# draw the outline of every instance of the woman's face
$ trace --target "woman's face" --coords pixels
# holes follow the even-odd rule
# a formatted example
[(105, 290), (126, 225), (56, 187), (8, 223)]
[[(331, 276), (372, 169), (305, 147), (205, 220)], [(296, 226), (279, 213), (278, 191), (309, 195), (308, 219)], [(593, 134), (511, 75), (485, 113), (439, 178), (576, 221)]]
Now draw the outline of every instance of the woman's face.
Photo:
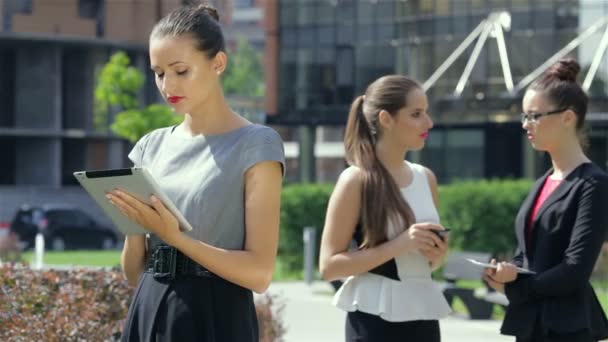
[(390, 120), (389, 124), (384, 126), (383, 133), (384, 137), (398, 144), (400, 148), (404, 148), (408, 150), (419, 150), (423, 148), (427, 139), (429, 134), (429, 130), (433, 127), (433, 123), (428, 113), (428, 103), (426, 95), (422, 89), (412, 89), (406, 96), (406, 101), (407, 105), (399, 110), (397, 114)]
[(522, 127), (527, 133), (528, 140), (534, 149), (542, 151), (554, 150), (564, 138), (570, 134), (572, 129), (564, 120), (563, 114), (569, 109), (558, 108), (550, 102), (543, 93), (533, 90), (528, 90), (523, 99)]
[(184, 114), (189, 113), (201, 107), (212, 93), (220, 89), (219, 75), (225, 66), (225, 54), (221, 51), (213, 59), (209, 59), (206, 54), (195, 47), (195, 41), (189, 36), (171, 36), (159, 38), (150, 38), (150, 63), (155, 75), (156, 84), (163, 97), (176, 113)]

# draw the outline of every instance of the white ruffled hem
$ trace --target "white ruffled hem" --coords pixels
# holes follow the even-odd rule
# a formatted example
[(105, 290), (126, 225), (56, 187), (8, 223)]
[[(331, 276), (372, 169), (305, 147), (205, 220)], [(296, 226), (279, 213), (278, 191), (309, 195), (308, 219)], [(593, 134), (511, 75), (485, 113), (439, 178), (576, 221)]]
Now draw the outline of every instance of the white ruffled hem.
[(333, 303), (337, 307), (350, 312), (359, 311), (380, 316), (384, 320), (392, 322), (400, 322), (418, 320), (432, 320), (444, 318), (450, 313), (451, 309), (438, 286), (429, 278), (409, 278), (403, 281), (397, 281), (371, 273), (367, 273), (353, 277), (349, 277), (334, 296)]

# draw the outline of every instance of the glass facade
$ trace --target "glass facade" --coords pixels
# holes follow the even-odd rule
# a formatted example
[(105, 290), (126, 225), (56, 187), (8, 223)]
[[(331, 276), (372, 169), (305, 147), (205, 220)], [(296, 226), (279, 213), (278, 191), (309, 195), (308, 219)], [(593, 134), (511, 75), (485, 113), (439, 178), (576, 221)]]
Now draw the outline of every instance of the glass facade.
[[(395, 0), (293, 0), (280, 3), (280, 107), (283, 121), (301, 121), (300, 115), (310, 116), (306, 112), (316, 112), (321, 122), (340, 123), (345, 119), (343, 108), (373, 80), (382, 75), (392, 73), (405, 74), (424, 82), (448, 57), (463, 40), (493, 11), (508, 11), (511, 17), (510, 30), (504, 32), (511, 69), (515, 83), (527, 75), (575, 37), (578, 31), (593, 22), (579, 23), (579, 12), (601, 13), (606, 11), (607, 1), (581, 2), (577, 1), (481, 0), (438, 1), (426, 0), (411, 1)], [(506, 94), (498, 50), (494, 37), (490, 37), (481, 52), (464, 92), (464, 98), (477, 98), (481, 89), (484, 97), (500, 97)], [(473, 48), (473, 43), (428, 92), (431, 98), (445, 98), (453, 92)], [(608, 67), (608, 63), (604, 63), (604, 70)]]
[[(370, 82), (382, 75), (396, 73), (408, 75), (422, 82), (426, 81), (474, 29), (493, 12), (505, 11), (510, 14), (510, 27), (503, 32), (514, 84), (519, 82), (603, 15), (608, 15), (608, 0), (581, 1), (515, 0), (464, 0), (454, 1), (420, 0), (292, 0), (280, 2), (279, 103), (279, 114), (271, 119), (272, 123), (292, 125), (302, 124), (343, 125), (352, 99), (363, 92)], [(502, 163), (491, 159), (496, 157), (484, 152), (488, 146), (498, 146), (489, 133), (499, 121), (507, 133), (498, 135), (506, 139), (519, 141), (521, 131), (514, 115), (520, 111), (521, 93), (512, 95), (507, 92), (496, 37), (489, 35), (460, 97), (452, 96), (475, 45), (471, 44), (428, 91), (432, 115), (437, 125), (437, 138), (422, 154), (422, 161), (442, 166), (441, 179), (491, 177), (497, 174), (491, 164)], [(604, 58), (592, 87), (592, 107), (606, 104), (608, 89), (603, 79), (608, 72), (608, 58)], [(584, 75), (590, 64), (602, 34), (602, 30), (571, 54), (581, 62)], [(519, 162), (504, 174), (522, 177), (524, 167)], [(442, 153), (431, 153), (435, 149), (441, 149)]]

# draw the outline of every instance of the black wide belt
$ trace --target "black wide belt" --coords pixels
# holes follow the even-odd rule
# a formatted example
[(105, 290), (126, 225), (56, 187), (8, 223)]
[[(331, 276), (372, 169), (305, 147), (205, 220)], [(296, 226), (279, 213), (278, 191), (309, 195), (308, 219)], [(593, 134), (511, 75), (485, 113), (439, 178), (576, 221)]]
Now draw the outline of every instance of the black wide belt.
[(151, 273), (155, 279), (166, 279), (171, 280), (181, 275), (189, 276), (208, 277), (218, 278), (217, 276), (179, 251), (175, 248), (167, 245), (158, 245), (153, 251), (146, 265), (144, 272)]

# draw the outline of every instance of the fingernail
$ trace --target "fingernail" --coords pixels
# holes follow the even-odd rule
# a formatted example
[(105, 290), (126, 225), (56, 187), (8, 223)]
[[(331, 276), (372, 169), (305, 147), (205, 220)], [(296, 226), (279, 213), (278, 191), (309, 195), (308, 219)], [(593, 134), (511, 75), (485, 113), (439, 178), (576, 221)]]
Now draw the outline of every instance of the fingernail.
[(156, 196), (152, 195), (151, 197), (151, 201), (153, 202), (157, 202), (157, 200)]

